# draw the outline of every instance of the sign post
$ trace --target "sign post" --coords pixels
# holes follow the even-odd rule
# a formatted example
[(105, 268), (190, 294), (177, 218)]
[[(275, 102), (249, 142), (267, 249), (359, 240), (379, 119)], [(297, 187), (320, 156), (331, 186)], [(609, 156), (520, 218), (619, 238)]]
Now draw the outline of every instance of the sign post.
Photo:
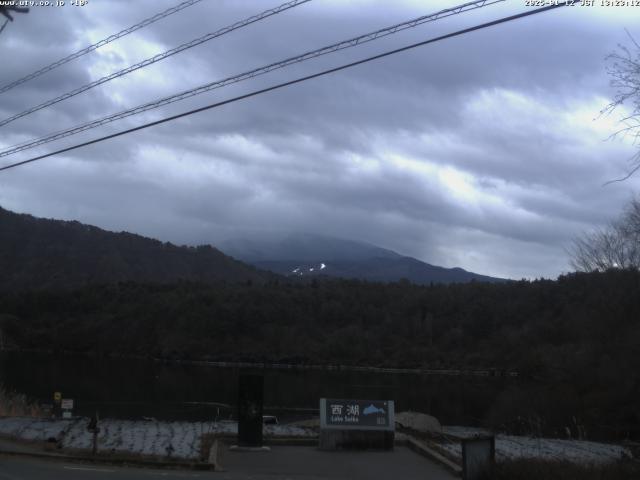
[(394, 400), (365, 400), (343, 399), (328, 399), (322, 398), (320, 402), (320, 432), (319, 449), (324, 450), (334, 450), (342, 448), (371, 449), (393, 449), (395, 427), (394, 408)]
[(91, 418), (87, 426), (87, 430), (93, 434), (92, 454), (95, 455), (97, 454), (98, 438), (98, 434), (100, 431), (98, 424), (99, 419), (99, 415), (97, 411), (96, 411), (95, 415)]
[(56, 418), (60, 416), (61, 416), (61, 407), (62, 393), (58, 391), (55, 391), (53, 395), (53, 401), (54, 399), (53, 408), (53, 414)]
[(72, 412), (74, 405), (74, 400), (72, 399), (61, 399), (62, 418), (68, 419), (72, 417)]

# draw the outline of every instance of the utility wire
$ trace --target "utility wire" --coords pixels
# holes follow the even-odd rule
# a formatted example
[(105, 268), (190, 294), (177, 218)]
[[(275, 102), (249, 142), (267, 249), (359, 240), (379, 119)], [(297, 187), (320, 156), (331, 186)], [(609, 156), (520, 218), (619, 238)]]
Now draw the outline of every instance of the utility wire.
[(9, 21), (8, 17), (4, 22), (2, 26), (0, 28), (0, 34), (1, 34), (3, 30), (4, 30), (7, 25)]
[(13, 146), (1, 152), (0, 157), (9, 155), (32, 148), (131, 116), (166, 105), (219, 88), (253, 78), (287, 66), (375, 40), (421, 24), (504, 1), (505, 0), (477, 0), (401, 23), (340, 42), (293, 57), (261, 67), (218, 81), (213, 82), (157, 100), (114, 114), (33, 140)]
[(275, 85), (192, 110), (158, 120), (82, 143), (1, 167), (0, 171), (6, 170), (37, 161), (42, 159), (114, 138), (194, 114), (282, 88), (353, 67), (429, 44), (515, 20), (574, 4), (575, 3), (561, 3), (531, 10), (464, 29), (392, 50), (363, 59)]
[(50, 71), (73, 60), (93, 51), (100, 47), (138, 30), (202, 1), (203, 0), (188, 0), (144, 20), (119, 32), (97, 42), (87, 47), (65, 57), (30, 74), (1, 87), (0, 88), (0, 94)]
[(223, 28), (215, 32), (207, 34), (176, 47), (135, 64), (85, 85), (12, 116), (0, 121), (0, 127), (20, 118), (89, 90), (109, 81), (150, 65), (165, 59), (171, 56), (226, 34), (287, 10), (308, 2), (312, 0), (292, 0), (281, 5), (245, 19)]

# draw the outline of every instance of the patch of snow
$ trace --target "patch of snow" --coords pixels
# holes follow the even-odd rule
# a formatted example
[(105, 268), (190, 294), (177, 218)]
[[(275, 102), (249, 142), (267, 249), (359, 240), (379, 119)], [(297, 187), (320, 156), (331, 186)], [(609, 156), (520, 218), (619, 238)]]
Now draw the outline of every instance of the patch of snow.
[(318, 434), (311, 428), (306, 428), (302, 426), (288, 425), (264, 425), (263, 431), (266, 436), (273, 436), (275, 437), (280, 436), (305, 437), (313, 437)]
[(395, 422), (400, 426), (423, 432), (437, 432), (439, 433), (443, 431), (441, 424), (435, 417), (417, 412), (406, 411), (408, 412), (400, 412), (395, 414)]
[[(219, 433), (237, 434), (237, 423), (228, 421), (216, 422), (164, 422), (152, 420), (138, 421), (110, 419), (104, 419), (99, 422), (98, 446), (99, 450), (188, 459), (197, 459), (200, 455), (202, 434)], [(60, 438), (63, 448), (78, 450), (91, 450), (93, 441), (93, 433), (87, 430), (88, 418), (79, 418), (68, 420), (54, 420), (20, 417), (18, 418), (0, 418), (0, 434), (26, 440), (46, 441), (50, 437)], [(289, 436), (306, 437), (317, 435), (312, 429), (297, 426), (283, 425), (264, 425), (265, 436)]]
[(321, 263), (320, 269), (322, 270), (326, 268), (326, 265), (323, 263)]
[(38, 440), (45, 441), (50, 437), (58, 438), (65, 432), (73, 422), (73, 420), (58, 420), (40, 419), (28, 417), (8, 417), (6, 418), (0, 418), (0, 434), (27, 440)]
[[(631, 452), (622, 446), (597, 442), (574, 440), (538, 438), (497, 434), (495, 438), (496, 460), (527, 458), (536, 458), (546, 460), (564, 460), (584, 464), (588, 463), (599, 464), (614, 462), (627, 456), (631, 457)], [(485, 430), (466, 427), (444, 427), (443, 431), (448, 434), (462, 437), (469, 436), (479, 433), (489, 433)], [(440, 445), (447, 452), (461, 459), (461, 443), (454, 443), (444, 443)]]

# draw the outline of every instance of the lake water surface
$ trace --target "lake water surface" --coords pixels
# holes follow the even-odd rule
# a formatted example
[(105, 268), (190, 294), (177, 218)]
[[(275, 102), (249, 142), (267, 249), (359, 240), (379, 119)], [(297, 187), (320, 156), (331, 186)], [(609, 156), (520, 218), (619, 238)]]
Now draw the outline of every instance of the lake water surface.
[(64, 398), (74, 398), (76, 415), (90, 415), (99, 410), (101, 417), (124, 418), (152, 417), (167, 420), (204, 420), (229, 416), (236, 401), (238, 377), (240, 372), (264, 374), (265, 413), (274, 413), (284, 420), (314, 416), (321, 397), (336, 398), (389, 399), (396, 401), (396, 411), (412, 410), (433, 414), (444, 424), (480, 425), (498, 395), (517, 380), (501, 378), (345, 371), (254, 369), (161, 363), (149, 360), (98, 358), (11, 352), (2, 352), (0, 356), (0, 382), (8, 389), (24, 393), (43, 402), (51, 402), (55, 391), (61, 391)]

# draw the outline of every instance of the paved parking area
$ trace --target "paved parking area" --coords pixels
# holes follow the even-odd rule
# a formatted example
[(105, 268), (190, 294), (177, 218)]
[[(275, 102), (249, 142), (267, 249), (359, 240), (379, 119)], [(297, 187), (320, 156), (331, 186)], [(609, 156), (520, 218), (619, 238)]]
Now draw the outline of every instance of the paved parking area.
[(417, 454), (405, 447), (396, 447), (394, 451), (347, 451), (329, 452), (321, 451), (313, 447), (299, 447), (273, 446), (269, 452), (239, 452), (225, 451), (220, 460), (225, 471), (221, 476), (230, 480), (248, 478), (259, 480), (268, 479), (314, 480), (318, 479), (345, 480), (397, 479), (408, 480), (452, 480), (458, 478), (439, 465)]
[[(70, 463), (62, 459), (41, 459), (24, 456), (0, 455), (0, 480), (104, 480), (114, 478), (121, 480), (148, 480), (152, 478), (183, 477), (226, 480), (368, 480), (376, 479), (419, 480), (453, 480), (458, 478), (437, 464), (404, 447), (398, 447), (393, 451), (349, 451), (325, 452), (311, 446), (273, 446), (270, 451), (256, 452), (233, 452), (225, 449), (218, 458), (223, 471), (198, 471), (129, 467), (120, 467), (102, 463)], [(12, 451), (23, 451), (16, 447)], [(30, 449), (24, 446), (25, 452)]]

